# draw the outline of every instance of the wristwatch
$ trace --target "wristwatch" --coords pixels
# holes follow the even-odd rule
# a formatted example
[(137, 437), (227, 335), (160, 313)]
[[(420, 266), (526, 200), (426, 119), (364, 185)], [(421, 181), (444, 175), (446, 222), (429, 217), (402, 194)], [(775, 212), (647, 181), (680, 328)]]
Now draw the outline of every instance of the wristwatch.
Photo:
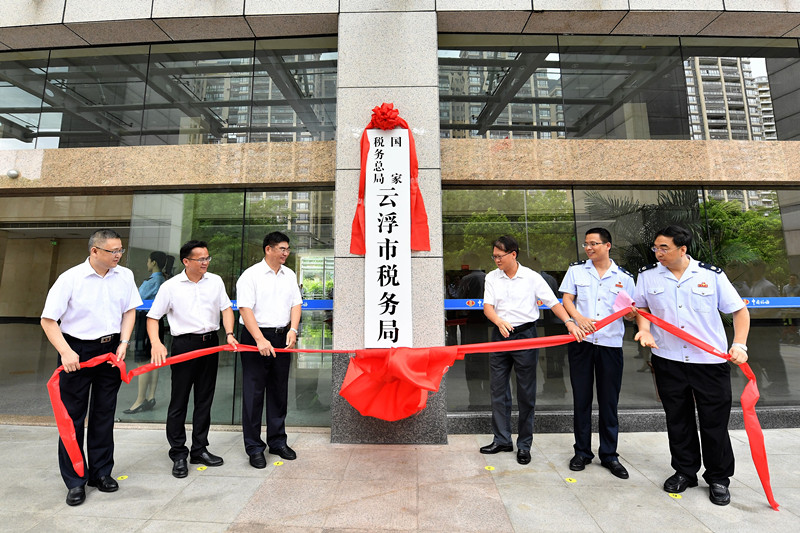
[(738, 343), (734, 342), (735, 343), (732, 343), (731, 347), (737, 347), (746, 352), (748, 351), (748, 349), (746, 345), (742, 343)]
[(300, 333), (299, 332), (298, 329), (292, 327), (288, 329), (291, 329), (289, 330), (295, 332), (296, 335)]
[(120, 340), (119, 343), (122, 344), (128, 344), (131, 342), (128, 340)]
[(577, 325), (577, 321), (573, 318), (569, 318), (569, 319), (565, 321), (565, 325), (570, 322), (576, 325)]

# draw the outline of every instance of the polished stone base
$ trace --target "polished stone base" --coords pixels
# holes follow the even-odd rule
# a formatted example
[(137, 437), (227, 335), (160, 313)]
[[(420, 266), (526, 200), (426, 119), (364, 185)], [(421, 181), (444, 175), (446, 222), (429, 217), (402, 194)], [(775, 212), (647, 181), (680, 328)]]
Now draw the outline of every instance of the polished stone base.
[(427, 406), (421, 413), (403, 420), (389, 422), (362, 415), (351, 406), (339, 393), (339, 387), (344, 379), (349, 361), (349, 356), (335, 355), (332, 367), (332, 377), (335, 389), (331, 398), (331, 442), (349, 444), (447, 444), (448, 427), (445, 400), (446, 396), (446, 379), (442, 380), (439, 392), (429, 396)]

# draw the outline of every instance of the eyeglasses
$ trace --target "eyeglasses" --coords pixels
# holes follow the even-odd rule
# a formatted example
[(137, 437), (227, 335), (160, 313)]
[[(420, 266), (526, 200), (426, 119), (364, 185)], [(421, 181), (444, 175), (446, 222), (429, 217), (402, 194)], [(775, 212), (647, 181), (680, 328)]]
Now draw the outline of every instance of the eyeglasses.
[(656, 253), (666, 253), (674, 250), (678, 248), (670, 248), (665, 245), (663, 246), (657, 247), (655, 246), (651, 247), (651, 250)]
[(598, 242), (590, 242), (586, 243), (583, 243), (581, 247), (586, 248), (598, 246), (606, 243)]
[(492, 255), (492, 260), (496, 261), (503, 258), (504, 257), (514, 252), (508, 252), (508, 253), (501, 255)]
[(109, 250), (105, 249), (96, 246), (94, 247), (98, 249), (104, 251), (113, 255), (120, 255), (120, 256), (124, 254), (126, 250), (124, 248), (116, 250)]
[(211, 255), (210, 257), (196, 258), (185, 258), (191, 261), (195, 261), (199, 263), (210, 263), (212, 259)]
[(272, 248), (283, 254), (289, 254), (291, 251), (292, 250), (288, 247), (274, 247)]

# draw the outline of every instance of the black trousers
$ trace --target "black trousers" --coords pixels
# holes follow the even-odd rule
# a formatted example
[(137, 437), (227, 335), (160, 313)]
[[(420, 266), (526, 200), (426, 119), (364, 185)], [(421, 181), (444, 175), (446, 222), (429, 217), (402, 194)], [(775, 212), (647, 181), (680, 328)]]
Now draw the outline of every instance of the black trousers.
[[(167, 413), (166, 434), (170, 447), (169, 456), (173, 461), (202, 453), (208, 445), (208, 435), (211, 419), (211, 408), (215, 392), (219, 354), (215, 353), (179, 363), (171, 366), (171, 397)], [(210, 332), (204, 341), (202, 335), (183, 335), (172, 338), (172, 356), (203, 348), (218, 346), (217, 332)], [(194, 388), (194, 405), (192, 419), (192, 445), (190, 451), (186, 446), (186, 434), (185, 425), (191, 388)]]
[(568, 344), (568, 354), (574, 406), (574, 431), (575, 441), (574, 448), (576, 455), (592, 459), (594, 455), (591, 449), (591, 420), (594, 383), (596, 377), (599, 423), (599, 454), (601, 461), (613, 460), (618, 456), (617, 449), (619, 428), (617, 410), (623, 372), (623, 353), (622, 348), (602, 346), (586, 342)]
[[(288, 382), (291, 359), (291, 353), (277, 353), (275, 357), (263, 356), (258, 352), (241, 352), (242, 372), (242, 416), (243, 436), (246, 453), (250, 455), (285, 446), (287, 442), (285, 427), (285, 420), (287, 412)], [(262, 328), (262, 332), (267, 340), (276, 348), (286, 347), (286, 330), (278, 334), (271, 328)], [(241, 343), (255, 346), (256, 342), (245, 327), (241, 335)], [(262, 416), (266, 399), (266, 444), (261, 437)]]
[[(121, 385), (120, 370), (109, 364), (103, 364), (90, 368), (84, 368), (70, 373), (60, 372), (60, 388), (62, 401), (74, 423), (77, 443), (83, 453), (85, 477), (78, 476), (62, 442), (59, 438), (58, 452), (60, 473), (68, 489), (86, 485), (87, 479), (94, 480), (111, 475), (114, 464), (114, 448), (113, 431), (118, 389)], [(106, 343), (80, 340), (64, 334), (65, 339), (69, 345), (79, 356), (80, 362), (84, 362), (96, 356), (116, 351), (120, 338), (117, 333)], [(83, 450), (84, 436), (84, 423), (88, 412), (89, 421), (86, 433), (86, 451)], [(59, 365), (63, 363), (59, 355)]]
[[(494, 435), (493, 442), (503, 445), (512, 444), (511, 429), (512, 397), (510, 383), (510, 375), (512, 367), (516, 375), (517, 385), (517, 400), (519, 409), (517, 446), (519, 450), (531, 450), (536, 392), (536, 377), (538, 357), (538, 349), (523, 350), (500, 352), (490, 355), (490, 384), (492, 407), (492, 427)], [(523, 330), (519, 327), (505, 340), (496, 328), (493, 333), (493, 341), (533, 338), (537, 337), (536, 327), (533, 326)]]
[[(703, 476), (707, 483), (719, 483), (728, 487), (730, 478), (734, 473), (734, 458), (728, 430), (728, 426), (732, 401), (729, 364), (695, 364), (672, 361), (653, 355), (652, 362), (658, 391), (665, 411), (668, 435), (673, 469), (696, 481), (701, 464), (701, 456), (706, 469)], [(699, 423), (699, 437), (695, 417), (695, 407)]]

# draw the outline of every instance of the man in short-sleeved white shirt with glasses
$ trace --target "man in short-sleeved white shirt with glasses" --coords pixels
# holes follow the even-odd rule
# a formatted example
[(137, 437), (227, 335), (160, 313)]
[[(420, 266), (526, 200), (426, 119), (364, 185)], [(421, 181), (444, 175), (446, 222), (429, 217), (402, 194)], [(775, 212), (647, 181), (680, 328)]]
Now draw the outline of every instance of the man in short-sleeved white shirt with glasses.
[(41, 317), (41, 325), (48, 339), (58, 352), (59, 362), (65, 369), (59, 376), (62, 401), (74, 423), (77, 443), (83, 455), (84, 423), (88, 413), (87, 445), (84, 456), (85, 476), (78, 476), (61, 440), (58, 451), (61, 474), (68, 489), (66, 504), (73, 506), (82, 504), (85, 500), (85, 484), (102, 492), (118, 491), (118, 484), (111, 474), (114, 464), (114, 447), (113, 432), (117, 395), (121, 384), (120, 371), (107, 363), (88, 368), (80, 368), (80, 363), (107, 353), (115, 353), (118, 361), (124, 360), (135, 321), (135, 309), (142, 304), (132, 271), (118, 264), (124, 252), (120, 234), (107, 228), (94, 232), (89, 239), (89, 256), (86, 261), (62, 273), (48, 293)]
[[(492, 257), (498, 268), (485, 276), (484, 314), (497, 327), (493, 332), (493, 341), (529, 339), (537, 336), (535, 323), (539, 316), (538, 299), (547, 305), (558, 318), (566, 322), (568, 332), (580, 341), (585, 335), (570, 317), (542, 276), (517, 262), (519, 247), (516, 240), (510, 236), (502, 236), (493, 243)], [(491, 454), (502, 452), (512, 452), (511, 423), (512, 400), (509, 380), (512, 367), (516, 375), (519, 413), (517, 448), (517, 462), (524, 465), (530, 463), (536, 390), (536, 373), (538, 358), (538, 349), (519, 350), (499, 352), (490, 355), (490, 384), (492, 411), (493, 442), (480, 448), (480, 453)]]
[[(284, 264), (290, 254), (289, 237), (280, 232), (273, 232), (266, 235), (263, 241), (264, 259), (244, 271), (237, 282), (237, 303), (240, 313), (240, 321), (244, 326), (241, 336), (241, 343), (248, 345), (256, 345), (259, 352), (241, 352), (243, 377), (242, 396), (242, 420), (244, 444), (251, 465), (255, 468), (266, 468), (265, 450), (287, 460), (294, 460), (297, 454), (288, 446), (285, 425), (287, 410), (289, 372), (292, 356), (286, 352), (276, 353), (275, 348), (292, 348), (296, 345), (302, 307), (302, 299), (295, 273)], [(266, 396), (266, 443), (261, 437), (261, 424)]]
[[(190, 240), (181, 247), (179, 256), (185, 270), (162, 284), (147, 315), (147, 331), (152, 346), (151, 361), (157, 365), (163, 364), (167, 356), (167, 350), (159, 337), (159, 321), (166, 314), (172, 337), (172, 356), (220, 345), (218, 334), (221, 314), (227, 343), (237, 345), (234, 333), (234, 314), (221, 277), (208, 271), (211, 258), (206, 241)], [(167, 415), (166, 434), (170, 445), (169, 456), (173, 462), (172, 475), (181, 479), (188, 475), (187, 457), (190, 463), (213, 467), (223, 465), (223, 458), (208, 451), (208, 436), (211, 420), (211, 409), (215, 392), (219, 354), (214, 353), (171, 365), (171, 397)], [(187, 449), (185, 425), (190, 394), (193, 390), (192, 447)]]

